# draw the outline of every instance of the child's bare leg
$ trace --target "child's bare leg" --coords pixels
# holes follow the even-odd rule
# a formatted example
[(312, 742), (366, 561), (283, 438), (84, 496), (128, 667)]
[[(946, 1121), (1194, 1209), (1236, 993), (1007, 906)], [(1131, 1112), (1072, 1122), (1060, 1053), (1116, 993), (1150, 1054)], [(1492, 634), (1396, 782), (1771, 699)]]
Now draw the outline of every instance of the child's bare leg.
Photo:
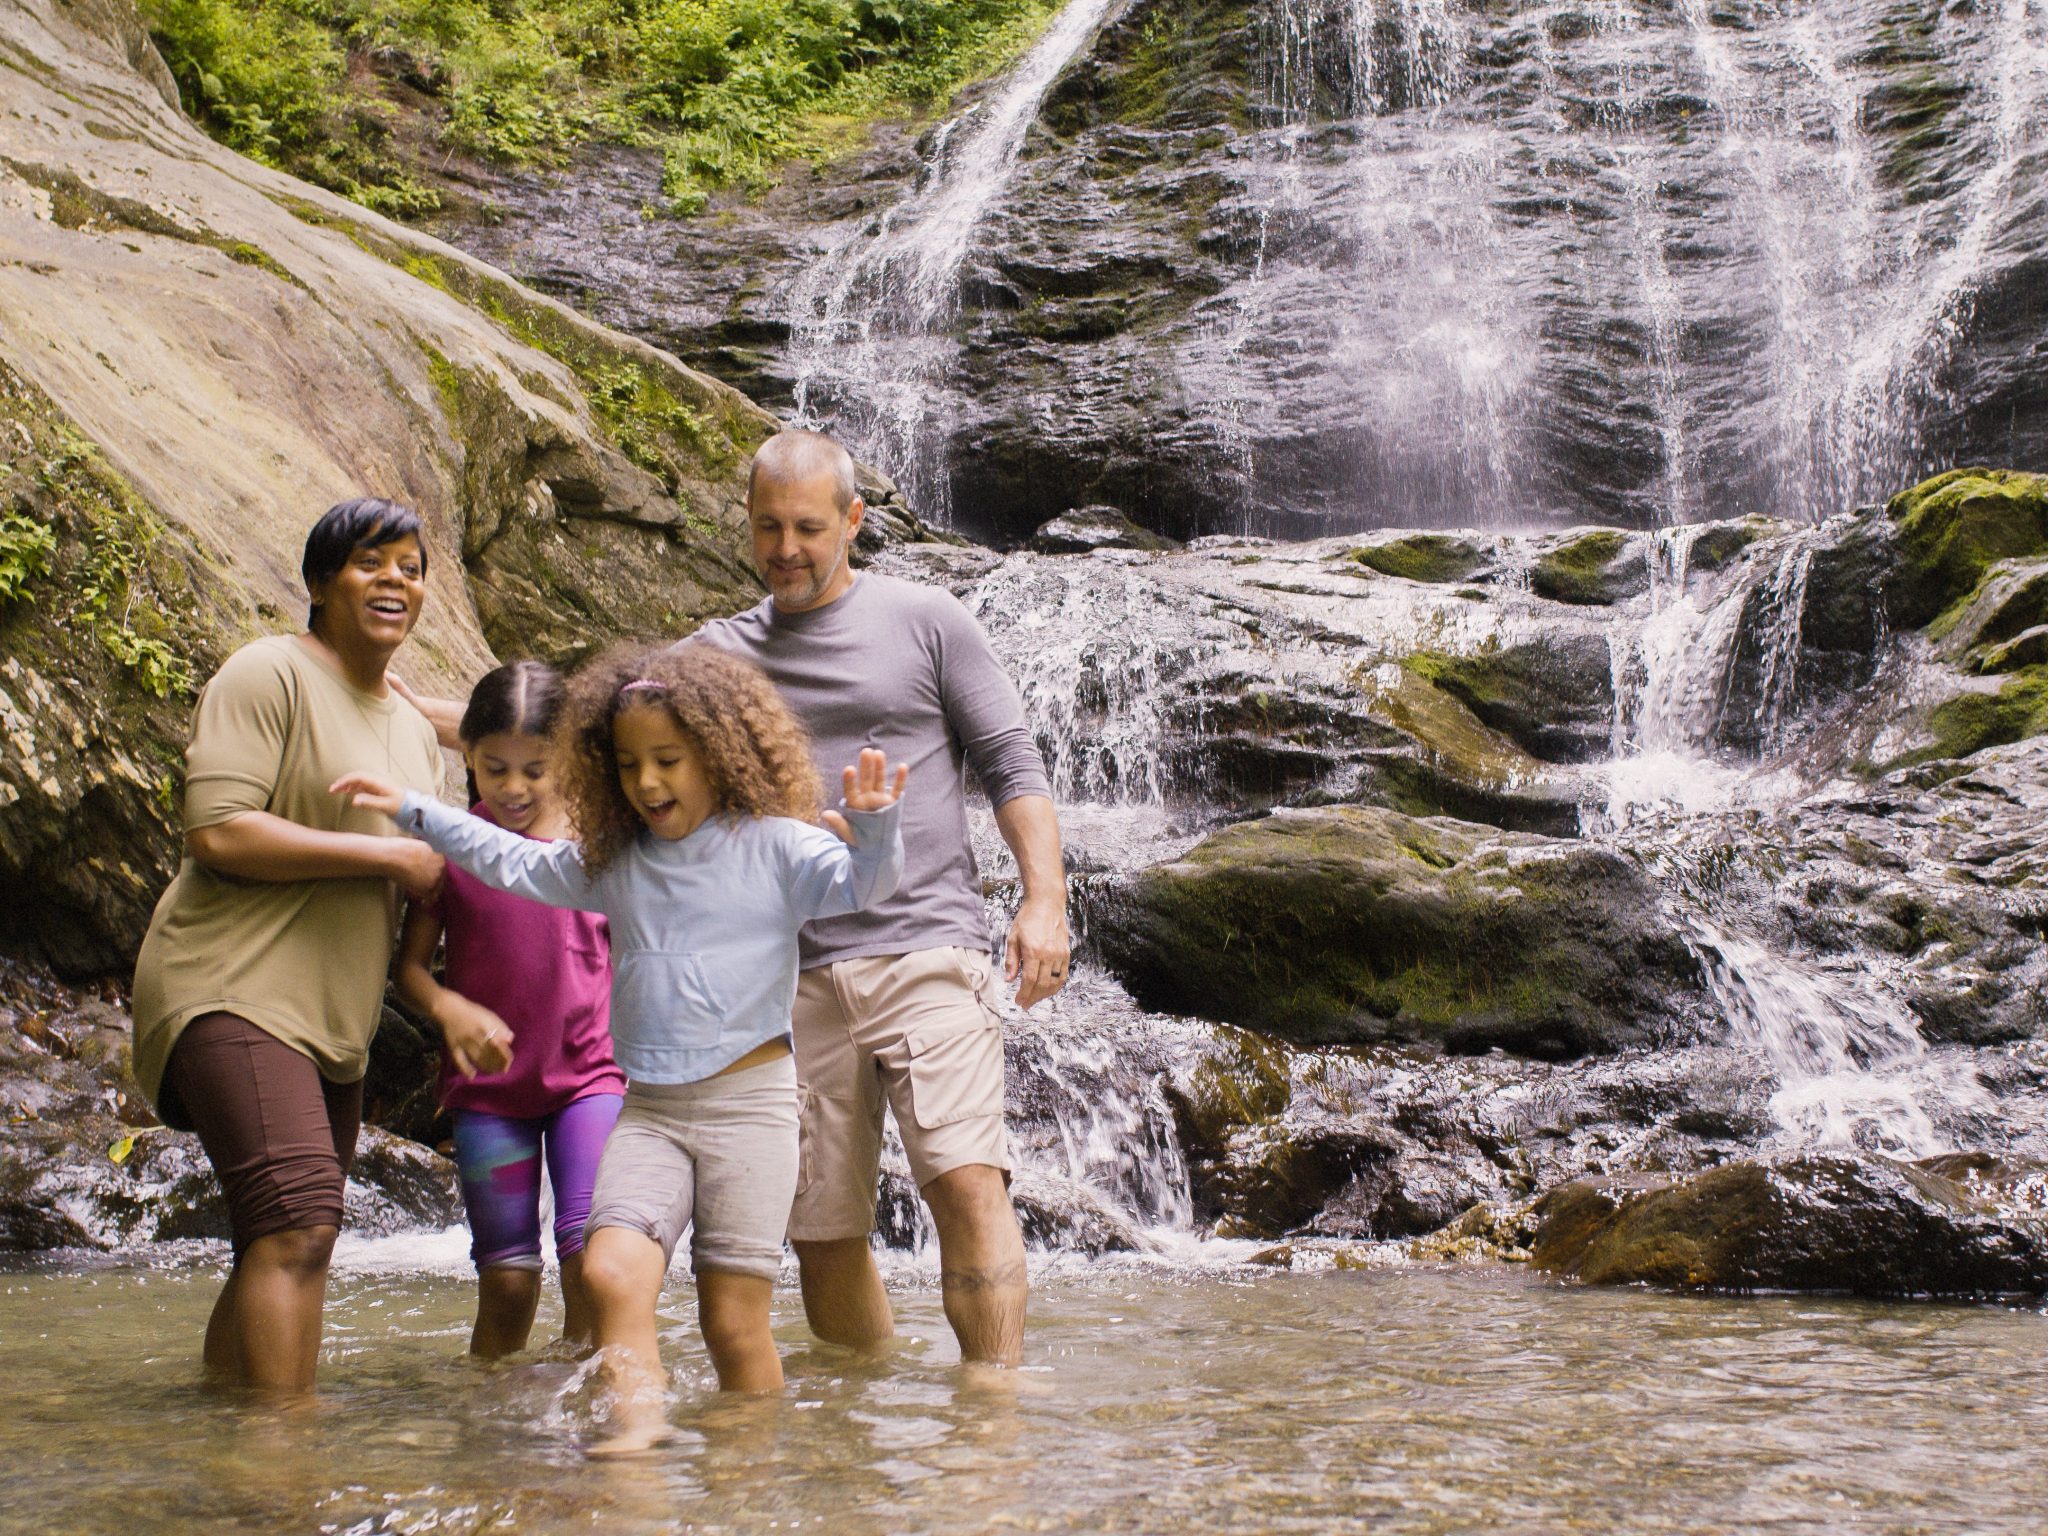
[(594, 1310), (583, 1274), (583, 1254), (579, 1252), (562, 1258), (560, 1262), (560, 1280), (564, 1309), (563, 1337), (565, 1342), (580, 1349), (589, 1347), (594, 1331)]
[(771, 1333), (770, 1312), (773, 1282), (763, 1277), (706, 1269), (697, 1276), (700, 1327), (723, 1390), (756, 1393), (780, 1391), (784, 1384), (783, 1367)]
[(594, 1318), (594, 1339), (601, 1356), (601, 1372), (614, 1397), (613, 1434), (589, 1450), (592, 1455), (627, 1454), (653, 1446), (667, 1437), (666, 1407), (655, 1311), (667, 1264), (661, 1245), (638, 1231), (620, 1227), (603, 1227), (590, 1234), (580, 1269)]
[(540, 1273), (534, 1270), (502, 1265), (488, 1265), (479, 1271), (479, 1307), (470, 1343), (470, 1353), (484, 1359), (495, 1359), (525, 1349), (531, 1332), (540, 1292)]

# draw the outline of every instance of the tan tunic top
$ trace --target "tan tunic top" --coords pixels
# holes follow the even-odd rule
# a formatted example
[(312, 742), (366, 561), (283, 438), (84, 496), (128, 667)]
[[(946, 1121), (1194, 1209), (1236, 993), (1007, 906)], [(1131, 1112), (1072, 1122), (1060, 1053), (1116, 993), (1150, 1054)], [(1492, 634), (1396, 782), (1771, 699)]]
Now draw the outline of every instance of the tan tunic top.
[[(391, 882), (373, 877), (277, 882), (238, 879), (208, 870), (188, 856), (156, 908), (138, 959), (133, 998), (135, 1078), (153, 1103), (158, 1103), (166, 1063), (185, 1025), (207, 1012), (233, 1012), (310, 1057), (329, 1081), (353, 1082), (365, 1073), (397, 927), (397, 897)], [(253, 641), (229, 658), (200, 695), (188, 754), (184, 824), (188, 831), (218, 825), (248, 811), (264, 811), (316, 830), (399, 836), (392, 819), (350, 805), (327, 788), (346, 771), (375, 772), (431, 795), (439, 786), (443, 765), (433, 728), (396, 694), (381, 699), (352, 687), (335, 667), (292, 636)]]

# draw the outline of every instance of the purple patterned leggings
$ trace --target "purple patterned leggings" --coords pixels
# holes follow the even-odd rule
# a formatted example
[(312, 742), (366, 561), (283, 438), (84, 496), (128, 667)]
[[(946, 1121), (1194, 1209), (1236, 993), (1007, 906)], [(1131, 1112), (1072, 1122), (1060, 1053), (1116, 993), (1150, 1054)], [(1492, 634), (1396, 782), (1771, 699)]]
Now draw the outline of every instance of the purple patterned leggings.
[(541, 1269), (540, 1194), (543, 1156), (555, 1198), (554, 1227), (558, 1256), (569, 1257), (581, 1251), (599, 1159), (623, 1101), (616, 1093), (598, 1093), (575, 1100), (552, 1115), (533, 1119), (510, 1118), (475, 1110), (454, 1110), (454, 1140), (464, 1199), (472, 1231), (471, 1256), (477, 1267)]

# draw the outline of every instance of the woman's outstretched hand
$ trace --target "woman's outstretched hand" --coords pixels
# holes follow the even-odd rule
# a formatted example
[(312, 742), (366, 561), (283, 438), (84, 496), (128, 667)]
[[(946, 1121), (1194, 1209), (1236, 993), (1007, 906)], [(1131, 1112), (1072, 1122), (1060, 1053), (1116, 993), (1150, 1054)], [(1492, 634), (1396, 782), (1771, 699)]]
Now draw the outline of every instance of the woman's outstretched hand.
[[(867, 812), (886, 809), (900, 798), (906, 785), (909, 771), (907, 764), (897, 764), (891, 784), (885, 754), (878, 749), (866, 748), (860, 754), (857, 766), (847, 766), (842, 772), (842, 791), (844, 804), (850, 811)], [(856, 842), (849, 823), (836, 811), (826, 811), (822, 818), (824, 825), (849, 845)]]

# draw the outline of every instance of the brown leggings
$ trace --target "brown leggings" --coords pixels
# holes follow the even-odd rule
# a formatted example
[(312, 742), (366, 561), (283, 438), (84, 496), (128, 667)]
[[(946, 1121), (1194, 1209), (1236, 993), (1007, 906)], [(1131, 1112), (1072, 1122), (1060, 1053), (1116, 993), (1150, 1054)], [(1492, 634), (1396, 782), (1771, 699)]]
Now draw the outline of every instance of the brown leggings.
[(225, 1192), (236, 1259), (256, 1239), (281, 1231), (342, 1224), (345, 1185), (361, 1121), (363, 1083), (337, 1084), (324, 1079), (311, 1059), (240, 1016), (216, 1011), (188, 1024), (171, 1053), (164, 1079), (176, 1108), (195, 1130)]

